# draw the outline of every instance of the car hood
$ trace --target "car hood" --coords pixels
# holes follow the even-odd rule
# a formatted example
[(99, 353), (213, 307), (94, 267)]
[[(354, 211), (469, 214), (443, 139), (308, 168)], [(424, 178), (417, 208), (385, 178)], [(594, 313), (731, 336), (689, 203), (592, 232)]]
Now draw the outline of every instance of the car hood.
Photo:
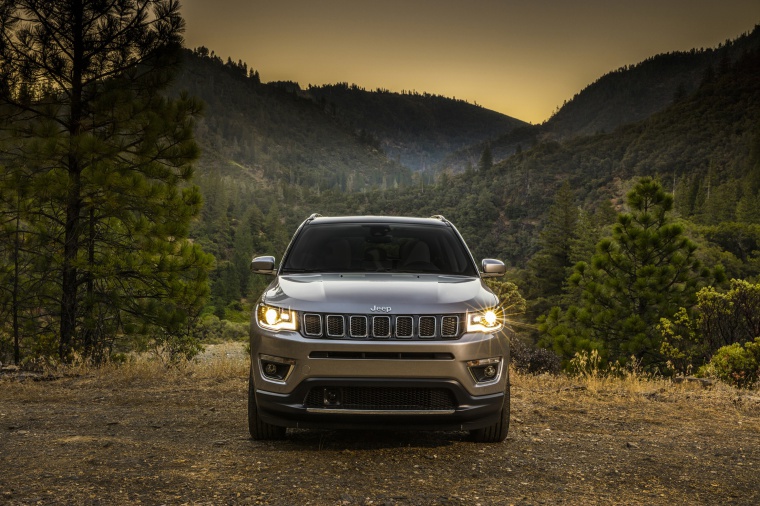
[(296, 274), (279, 276), (262, 296), (262, 301), (268, 304), (299, 310), (325, 313), (436, 314), (465, 312), (469, 309), (491, 307), (497, 304), (498, 299), (479, 278), (430, 274), (350, 273), (337, 274)]

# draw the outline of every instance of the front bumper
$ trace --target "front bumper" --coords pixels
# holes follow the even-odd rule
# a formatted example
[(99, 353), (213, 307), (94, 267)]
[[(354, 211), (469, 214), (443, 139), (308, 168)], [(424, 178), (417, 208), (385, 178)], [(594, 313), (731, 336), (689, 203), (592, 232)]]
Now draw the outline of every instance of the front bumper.
[[(270, 332), (254, 324), (251, 339), (251, 379), (254, 385), (258, 416), (264, 421), (276, 426), (314, 428), (426, 429), (435, 430), (469, 430), (488, 426), (498, 422), (508, 385), (509, 346), (505, 332), (490, 334), (470, 333), (456, 340), (418, 341), (393, 341), (308, 339), (295, 332)], [(352, 408), (342, 403), (332, 404), (327, 401), (327, 394), (340, 396), (356, 389), (386, 389), (444, 392), (451, 401), (450, 406), (395, 409), (389, 406)], [(491, 380), (478, 382), (468, 367), (468, 361), (495, 358), (501, 359), (498, 375)], [(281, 379), (268, 378), (262, 371), (262, 356), (283, 358), (293, 366)], [(325, 404), (308, 401), (320, 396), (325, 393)]]
[[(504, 393), (499, 393), (475, 397), (467, 394), (454, 380), (413, 380), (344, 378), (340, 379), (322, 378), (311, 378), (301, 382), (293, 393), (282, 395), (260, 390), (256, 391), (258, 416), (267, 423), (286, 427), (348, 429), (360, 428), (381, 430), (386, 429), (467, 430), (493, 425), (498, 421), (504, 401)], [(442, 389), (448, 390), (456, 401), (455, 408), (448, 410), (383, 410), (379, 409), (357, 410), (326, 406), (321, 408), (307, 407), (303, 400), (314, 390), (340, 391), (344, 388), (363, 388), (387, 388)]]

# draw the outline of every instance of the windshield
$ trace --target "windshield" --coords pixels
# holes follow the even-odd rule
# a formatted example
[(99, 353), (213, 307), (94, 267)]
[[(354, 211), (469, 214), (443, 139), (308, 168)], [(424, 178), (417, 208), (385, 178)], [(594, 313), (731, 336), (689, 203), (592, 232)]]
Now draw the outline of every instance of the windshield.
[(414, 224), (352, 223), (331, 223), (327, 224), (312, 224), (302, 229), (284, 260), (282, 273), (316, 272), (382, 272), (447, 274), (477, 276), (477, 271), (464, 245), (452, 228), (445, 226), (431, 226)]

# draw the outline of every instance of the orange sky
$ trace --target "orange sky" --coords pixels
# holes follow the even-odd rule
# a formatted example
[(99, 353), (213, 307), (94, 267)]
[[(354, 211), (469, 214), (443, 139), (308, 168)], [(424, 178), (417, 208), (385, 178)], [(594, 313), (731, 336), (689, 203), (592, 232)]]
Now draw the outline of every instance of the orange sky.
[(749, 31), (760, 22), (760, 0), (469, 0), (284, 0), (180, 0), (187, 25), (185, 37), (188, 48), (204, 45), (221, 57), (242, 60), (259, 71), (263, 81), (292, 80), (303, 85), (348, 82), (370, 89), (413, 90), (460, 98), (532, 123), (544, 122), (565, 101), (605, 73), (663, 52), (713, 46)]

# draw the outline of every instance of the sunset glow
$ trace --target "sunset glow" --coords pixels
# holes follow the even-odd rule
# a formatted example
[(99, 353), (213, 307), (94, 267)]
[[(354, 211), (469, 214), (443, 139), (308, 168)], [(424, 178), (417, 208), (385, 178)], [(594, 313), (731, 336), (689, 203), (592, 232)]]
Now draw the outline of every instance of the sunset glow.
[(760, 3), (756, 0), (647, 0), (625, 3), (601, 0), (557, 1), (440, 0), (367, 2), (341, 0), (272, 2), (233, 0), (182, 0), (183, 11), (187, 24), (186, 45), (191, 48), (204, 45), (221, 57), (242, 60), (260, 72), (262, 81), (293, 80), (302, 86), (349, 82), (369, 89), (384, 88), (392, 91), (413, 90), (463, 99), (535, 124), (546, 120), (556, 108), (605, 73), (625, 65), (635, 64), (658, 53), (713, 47), (747, 32), (760, 22)]

